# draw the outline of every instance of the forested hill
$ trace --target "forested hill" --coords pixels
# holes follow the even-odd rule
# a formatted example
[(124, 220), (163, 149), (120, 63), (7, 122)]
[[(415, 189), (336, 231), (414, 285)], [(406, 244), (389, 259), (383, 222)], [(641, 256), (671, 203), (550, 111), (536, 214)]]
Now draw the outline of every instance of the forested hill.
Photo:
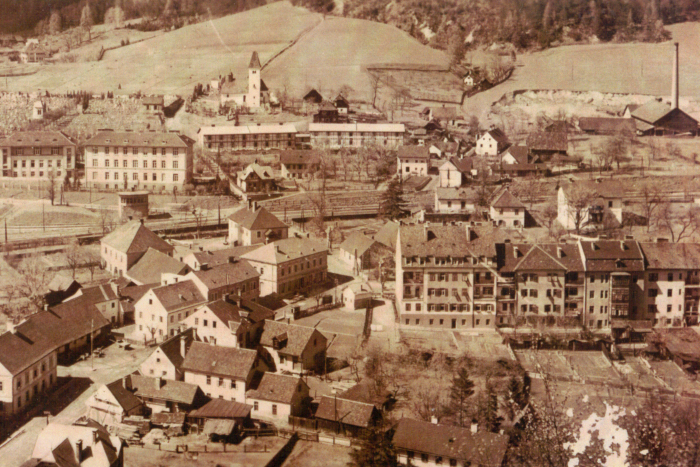
[[(562, 43), (592, 40), (625, 42), (634, 41), (654, 42), (666, 39), (669, 35), (662, 26), (680, 22), (697, 20), (700, 16), (700, 0), (337, 0), (342, 2), (343, 15), (392, 24), (406, 31), (416, 38), (437, 48), (448, 50), (464, 40), (478, 44), (511, 43), (518, 49), (553, 46)], [(297, 3), (317, 11), (329, 12), (341, 8), (340, 2), (336, 8), (335, 0), (293, 0)]]

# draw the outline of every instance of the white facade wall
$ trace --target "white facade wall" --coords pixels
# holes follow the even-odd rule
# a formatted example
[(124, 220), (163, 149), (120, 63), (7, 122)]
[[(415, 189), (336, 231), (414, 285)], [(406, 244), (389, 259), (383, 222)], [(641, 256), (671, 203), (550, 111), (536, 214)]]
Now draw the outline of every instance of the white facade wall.
[(498, 225), (502, 225), (506, 227), (520, 227), (524, 226), (525, 212), (525, 208), (496, 208), (492, 206), (490, 209), (490, 214), (493, 221), (497, 222)]
[(211, 398), (222, 398), (227, 400), (246, 403), (246, 382), (228, 377), (209, 376), (199, 373), (194, 373), (190, 371), (185, 371), (185, 382), (199, 386), (205, 395)]
[(478, 139), (476, 145), (475, 150), (476, 156), (496, 156), (498, 153), (498, 143), (489, 133), (485, 133), (482, 137)]
[(161, 377), (162, 379), (173, 380), (183, 380), (184, 375), (176, 370), (175, 366), (168, 358), (161, 349), (160, 347), (157, 347), (155, 351), (140, 365), (139, 370), (142, 375), (150, 377)]
[(258, 399), (250, 398), (245, 402), (250, 405), (253, 405), (253, 409), (251, 412), (251, 418), (259, 418), (267, 420), (282, 422), (286, 424), (289, 420), (289, 416), (292, 414), (291, 405), (278, 402), (274, 402)]
[(9, 415), (23, 411), (27, 404), (54, 386), (57, 381), (57, 356), (56, 351), (52, 351), (35, 363), (17, 374), (13, 375), (0, 365), (0, 413), (0, 417)]
[(453, 166), (448, 168), (446, 166), (445, 168), (441, 167), (439, 171), (439, 186), (442, 187), (459, 188), (462, 184), (462, 173), (457, 170)]

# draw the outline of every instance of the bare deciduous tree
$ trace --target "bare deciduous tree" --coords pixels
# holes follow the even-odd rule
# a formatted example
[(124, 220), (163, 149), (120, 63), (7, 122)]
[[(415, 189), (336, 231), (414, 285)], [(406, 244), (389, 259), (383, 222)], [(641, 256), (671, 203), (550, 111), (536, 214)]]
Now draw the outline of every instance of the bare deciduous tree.
[(591, 191), (587, 188), (581, 185), (573, 184), (566, 190), (567, 210), (567, 218), (573, 223), (576, 233), (580, 234), (582, 228), (589, 218), (589, 210), (592, 203), (597, 199), (597, 194)]
[(660, 205), (657, 214), (657, 225), (669, 233), (672, 242), (680, 242), (682, 239), (692, 237), (700, 228), (700, 212), (698, 208), (692, 207), (679, 212), (675, 212), (670, 202), (666, 201)]
[(646, 220), (647, 232), (649, 231), (656, 210), (662, 201), (662, 193), (658, 185), (650, 181), (648, 181), (642, 185), (640, 192), (642, 199), (642, 208), (643, 214)]

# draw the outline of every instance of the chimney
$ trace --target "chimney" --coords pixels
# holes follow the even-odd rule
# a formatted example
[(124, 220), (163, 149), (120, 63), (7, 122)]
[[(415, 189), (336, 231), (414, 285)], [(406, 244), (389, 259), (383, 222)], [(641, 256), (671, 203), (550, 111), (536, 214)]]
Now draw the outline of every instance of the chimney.
[(436, 424), (437, 426), (438, 422), (438, 418), (436, 416), (432, 415), (431, 418), (431, 422), (432, 424)]
[(182, 358), (185, 358), (186, 356), (186, 338), (183, 334), (180, 339), (180, 351)]
[(130, 376), (127, 375), (122, 378), (122, 384), (123, 388), (127, 390), (131, 390), (132, 389), (131, 380)]
[(562, 258), (563, 256), (563, 249), (561, 247), (557, 247), (557, 254), (558, 258)]
[(252, 203), (253, 203), (251, 199), (248, 199), (247, 201), (248, 209), (250, 210), (252, 207)]
[(99, 431), (95, 430), (93, 432), (93, 446), (95, 446), (97, 444), (98, 440), (98, 432)]
[(11, 334), (15, 334), (17, 333), (16, 324), (14, 320), (15, 319), (8, 319), (6, 323), (6, 329), (7, 331), (13, 333)]
[(518, 258), (519, 253), (519, 249), (518, 247), (514, 247), (513, 250), (514, 258)]
[(675, 41), (674, 46), (674, 51), (672, 77), (672, 109), (675, 109), (679, 108), (679, 43)]
[(144, 221), (142, 217), (140, 220), (140, 224), (143, 225), (144, 225)]
[(472, 434), (476, 434), (478, 431), (478, 424), (476, 423), (472, 423), (471, 426), (471, 432)]
[(155, 388), (155, 389), (159, 390), (162, 386), (162, 378), (159, 376), (154, 378)]
[(83, 447), (81, 438), (75, 442), (76, 454), (77, 459), (78, 463), (82, 463), (82, 447)]

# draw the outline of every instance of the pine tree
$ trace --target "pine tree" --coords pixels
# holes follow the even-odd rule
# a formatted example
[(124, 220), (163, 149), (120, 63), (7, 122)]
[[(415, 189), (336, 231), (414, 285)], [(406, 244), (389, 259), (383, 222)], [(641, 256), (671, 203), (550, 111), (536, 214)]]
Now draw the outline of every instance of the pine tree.
[(91, 28), (94, 24), (94, 20), (92, 10), (90, 6), (89, 1), (83, 8), (81, 13), (80, 26), (88, 32), (89, 36), (89, 40), (91, 40)]
[(484, 393), (481, 395), (478, 406), (480, 420), (483, 425), (484, 430), (492, 432), (498, 432), (503, 418), (498, 415), (498, 397), (491, 382), (487, 379)]
[(464, 426), (465, 419), (467, 414), (467, 401), (474, 393), (474, 383), (470, 378), (467, 368), (461, 367), (454, 376), (449, 397), (450, 405), (448, 411), (455, 414), (458, 418), (460, 426)]
[(407, 214), (406, 203), (403, 197), (404, 193), (401, 181), (395, 176), (389, 183), (386, 191), (382, 195), (380, 203), (380, 212), (382, 217), (394, 220), (402, 217)]
[(51, 14), (49, 22), (49, 34), (56, 35), (60, 33), (62, 29), (62, 21), (60, 13), (58, 11), (54, 10)]
[(389, 437), (380, 428), (375, 426), (370, 428), (364, 438), (364, 443), (360, 450), (352, 449), (350, 453), (351, 462), (347, 464), (356, 467), (393, 467), (397, 466), (396, 453), (393, 445)]

